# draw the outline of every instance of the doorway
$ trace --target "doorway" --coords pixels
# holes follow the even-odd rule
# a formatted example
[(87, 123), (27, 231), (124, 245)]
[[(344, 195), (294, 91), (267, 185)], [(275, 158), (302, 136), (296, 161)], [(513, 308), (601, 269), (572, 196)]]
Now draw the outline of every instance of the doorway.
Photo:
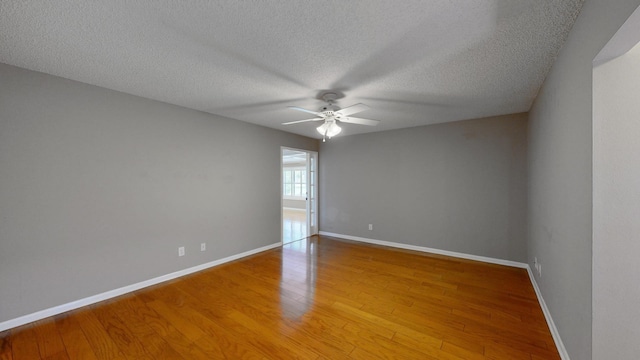
[(640, 161), (638, 157), (640, 146), (638, 139), (640, 131), (640, 6), (633, 13), (606, 45), (594, 60), (592, 84), (593, 88), (593, 121), (592, 125), (593, 153), (592, 256), (592, 359), (606, 358), (627, 359), (637, 358), (640, 347), (638, 342), (640, 315), (640, 289), (638, 282), (640, 267), (637, 257), (640, 252), (640, 227), (637, 222), (640, 215)]
[(284, 245), (288, 243), (306, 238), (317, 233), (317, 152), (281, 147), (281, 154), (281, 238)]

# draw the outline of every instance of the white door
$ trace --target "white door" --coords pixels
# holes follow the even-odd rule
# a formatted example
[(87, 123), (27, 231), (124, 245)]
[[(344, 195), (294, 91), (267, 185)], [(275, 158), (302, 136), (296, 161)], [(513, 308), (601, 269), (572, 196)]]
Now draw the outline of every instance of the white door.
[(307, 152), (307, 205), (307, 223), (309, 236), (318, 234), (317, 213), (317, 183), (318, 179), (317, 172), (317, 160), (318, 156), (317, 152)]
[(283, 244), (299, 240), (318, 233), (317, 215), (318, 167), (317, 162), (318, 156), (317, 152), (281, 147), (281, 166), (282, 170), (281, 193), (282, 208), (281, 215), (281, 236)]

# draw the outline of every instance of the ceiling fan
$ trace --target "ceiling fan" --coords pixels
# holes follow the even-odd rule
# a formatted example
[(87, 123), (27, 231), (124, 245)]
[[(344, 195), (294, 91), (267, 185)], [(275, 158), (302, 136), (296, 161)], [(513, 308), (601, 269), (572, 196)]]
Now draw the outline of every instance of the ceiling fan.
[(338, 122), (350, 123), (355, 124), (373, 126), (377, 125), (381, 121), (375, 120), (352, 117), (350, 115), (370, 109), (367, 105), (360, 103), (341, 109), (332, 103), (337, 99), (338, 94), (329, 92), (322, 95), (322, 98), (327, 104), (318, 111), (314, 111), (294, 106), (288, 106), (291, 109), (312, 114), (317, 116), (313, 118), (288, 122), (283, 123), (282, 125), (288, 125), (306, 122), (319, 121), (323, 120), (324, 122), (321, 126), (317, 127), (317, 131), (323, 136), (323, 143), (327, 137), (330, 138), (340, 133), (342, 129), (339, 127)]

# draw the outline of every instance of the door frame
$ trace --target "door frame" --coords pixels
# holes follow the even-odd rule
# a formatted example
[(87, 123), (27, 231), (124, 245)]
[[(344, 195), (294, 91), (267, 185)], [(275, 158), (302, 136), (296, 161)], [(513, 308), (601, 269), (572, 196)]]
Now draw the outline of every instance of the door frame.
[[(307, 176), (306, 187), (307, 194), (306, 207), (306, 228), (307, 237), (317, 235), (319, 231), (318, 222), (318, 152), (314, 151), (289, 147), (285, 146), (280, 146), (280, 180), (279, 184), (280, 190), (280, 226), (281, 230), (280, 239), (280, 243), (283, 243), (284, 226), (283, 225), (283, 210), (284, 206), (283, 201), (284, 197), (283, 190), (283, 154), (285, 150), (301, 152), (306, 154), (306, 172)], [(310, 192), (312, 182), (315, 186), (315, 192)], [(311, 161), (312, 157), (315, 161)], [(313, 164), (313, 169), (310, 168)]]

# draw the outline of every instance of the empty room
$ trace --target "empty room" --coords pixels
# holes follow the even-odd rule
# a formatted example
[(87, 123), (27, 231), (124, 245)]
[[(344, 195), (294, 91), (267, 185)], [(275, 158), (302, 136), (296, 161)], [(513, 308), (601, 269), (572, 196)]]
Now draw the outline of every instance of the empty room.
[(531, 0), (187, 1), (35, 1), (7, 0), (0, 2), (0, 360), (55, 359), (637, 359), (640, 352), (640, 231), (639, 162), (640, 144), (640, 0)]

